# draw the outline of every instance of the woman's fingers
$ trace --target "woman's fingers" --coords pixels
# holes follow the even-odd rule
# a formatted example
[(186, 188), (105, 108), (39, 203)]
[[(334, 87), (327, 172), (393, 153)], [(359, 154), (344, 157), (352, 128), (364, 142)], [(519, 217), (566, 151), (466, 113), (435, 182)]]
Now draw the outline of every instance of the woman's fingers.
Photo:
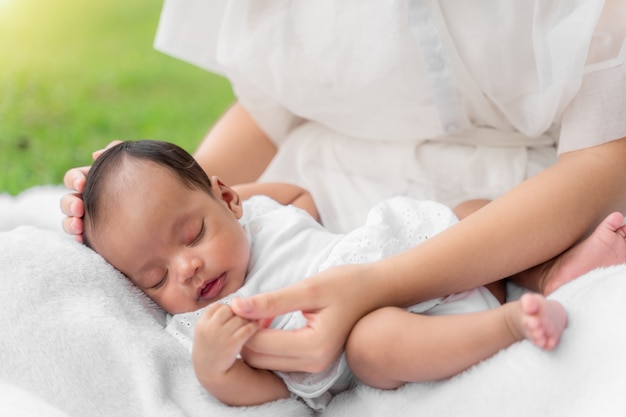
[[(80, 167), (69, 169), (64, 176), (64, 183), (65, 187), (78, 193), (80, 193), (83, 191), (86, 180), (87, 174), (92, 166), (84, 166)], [(92, 153), (93, 160), (95, 160), (106, 150), (120, 143), (122, 141), (112, 141), (103, 149), (98, 150)]]
[(103, 152), (120, 143), (122, 143), (122, 141), (120, 140), (116, 140), (112, 141), (104, 148), (93, 152), (92, 155), (92, 159), (95, 161)]
[(252, 366), (283, 371), (298, 371), (319, 372), (331, 364), (340, 354), (350, 331), (358, 319), (367, 313), (365, 304), (351, 296), (354, 289), (344, 275), (359, 272), (351, 268), (342, 267), (327, 270), (317, 275), (280, 290), (261, 294), (245, 299), (234, 299), (231, 305), (234, 313), (243, 317), (254, 320), (264, 320), (294, 311), (301, 311), (306, 321), (305, 327), (295, 330), (261, 329), (247, 342), (242, 352), (245, 358)]
[(83, 191), (86, 180), (87, 174), (91, 166), (84, 166), (70, 169), (65, 173), (63, 182), (66, 188), (80, 193)]
[[(63, 196), (60, 203), (61, 211), (67, 216), (62, 220), (62, 225), (65, 232), (69, 234), (74, 235), (77, 241), (82, 243), (84, 204), (80, 195), (83, 191), (85, 186), (87, 175), (92, 166), (84, 166), (82, 167), (72, 168), (65, 173), (63, 181), (66, 188), (75, 191), (75, 193), (69, 193)], [(112, 141), (103, 149), (96, 151), (91, 155), (95, 161), (104, 151), (122, 141)]]
[[(334, 338), (324, 334), (323, 329), (316, 329), (308, 326), (300, 329), (288, 331), (271, 329), (262, 329), (257, 331), (244, 346), (241, 353), (246, 362), (255, 367), (263, 369), (269, 369), (286, 372), (295, 371), (304, 371), (314, 373), (324, 370), (341, 354), (346, 335), (342, 332)], [(319, 342), (323, 339), (327, 342)], [(332, 343), (333, 340), (340, 343)]]
[(75, 236), (76, 240), (80, 243), (82, 243), (83, 223), (82, 219), (77, 217), (65, 217), (62, 221), (62, 226), (64, 231), (69, 234)]
[(82, 217), (84, 214), (84, 205), (82, 199), (76, 194), (69, 193), (62, 196), (60, 203), (61, 210), (66, 216), (71, 217)]
[(325, 290), (324, 288), (319, 286), (315, 280), (305, 279), (289, 286), (275, 291), (260, 294), (247, 298), (234, 298), (231, 304), (233, 312), (239, 316), (254, 320), (274, 318), (279, 315), (294, 311), (302, 310), (314, 310), (325, 306), (321, 292)]
[(66, 216), (62, 221), (62, 226), (64, 231), (69, 234), (74, 235), (77, 241), (82, 243), (83, 223), (82, 215), (84, 215), (84, 204), (81, 198), (75, 194), (67, 194), (62, 197), (60, 202), (61, 210)]

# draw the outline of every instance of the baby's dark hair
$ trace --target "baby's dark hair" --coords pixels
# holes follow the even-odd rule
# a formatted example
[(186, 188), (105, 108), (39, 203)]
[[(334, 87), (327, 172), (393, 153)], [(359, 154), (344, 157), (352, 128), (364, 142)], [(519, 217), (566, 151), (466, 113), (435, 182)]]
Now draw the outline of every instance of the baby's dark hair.
[(139, 161), (152, 162), (166, 169), (181, 181), (188, 188), (204, 191), (212, 195), (210, 179), (202, 168), (189, 153), (177, 145), (167, 142), (152, 140), (140, 140), (138, 141), (125, 141), (108, 149), (98, 157), (89, 171), (82, 196), (85, 209), (84, 218), (83, 243), (91, 248), (89, 232), (96, 230), (99, 221), (103, 219), (105, 202), (111, 199), (117, 177), (126, 162)]

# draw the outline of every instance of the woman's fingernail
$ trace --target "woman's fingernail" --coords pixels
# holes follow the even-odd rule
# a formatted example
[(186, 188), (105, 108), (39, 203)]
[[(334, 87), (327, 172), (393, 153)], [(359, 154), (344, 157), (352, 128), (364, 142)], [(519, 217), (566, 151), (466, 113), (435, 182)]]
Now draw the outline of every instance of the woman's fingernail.
[(79, 227), (77, 223), (79, 221), (76, 219), (72, 219), (71, 223), (70, 221), (70, 226), (72, 230), (73, 233), (77, 234), (81, 234), (82, 232), (82, 227)]

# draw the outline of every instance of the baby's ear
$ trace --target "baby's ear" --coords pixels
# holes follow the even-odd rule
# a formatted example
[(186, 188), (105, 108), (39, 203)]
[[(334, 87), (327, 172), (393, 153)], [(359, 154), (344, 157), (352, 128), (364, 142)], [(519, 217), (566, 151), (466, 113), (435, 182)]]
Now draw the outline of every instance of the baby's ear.
[(242, 201), (238, 193), (230, 187), (222, 182), (220, 178), (216, 176), (212, 176), (210, 180), (211, 180), (211, 187), (216, 199), (220, 199), (225, 202), (228, 207), (235, 215), (237, 219), (241, 218), (243, 214)]

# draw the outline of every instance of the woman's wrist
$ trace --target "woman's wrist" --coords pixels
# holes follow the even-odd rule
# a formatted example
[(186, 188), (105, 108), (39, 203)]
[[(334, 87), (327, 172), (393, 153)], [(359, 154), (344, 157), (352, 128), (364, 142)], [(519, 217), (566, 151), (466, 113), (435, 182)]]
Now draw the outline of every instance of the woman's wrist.
[(422, 291), (417, 292), (414, 285), (416, 278), (416, 268), (413, 254), (414, 248), (400, 254), (367, 264), (359, 265), (359, 273), (354, 275), (351, 285), (359, 290), (353, 294), (358, 300), (366, 314), (379, 308), (391, 306), (404, 308), (437, 296), (427, 293), (433, 289), (429, 286)]
[(403, 302), (397, 295), (394, 285), (393, 280), (386, 280), (388, 273), (381, 265), (379, 261), (365, 264), (351, 265), (347, 266), (346, 270), (342, 272), (344, 276), (336, 280), (334, 284), (342, 286), (338, 291), (346, 290), (345, 298), (351, 305), (351, 310), (361, 317), (379, 308), (392, 305), (399, 305)]

